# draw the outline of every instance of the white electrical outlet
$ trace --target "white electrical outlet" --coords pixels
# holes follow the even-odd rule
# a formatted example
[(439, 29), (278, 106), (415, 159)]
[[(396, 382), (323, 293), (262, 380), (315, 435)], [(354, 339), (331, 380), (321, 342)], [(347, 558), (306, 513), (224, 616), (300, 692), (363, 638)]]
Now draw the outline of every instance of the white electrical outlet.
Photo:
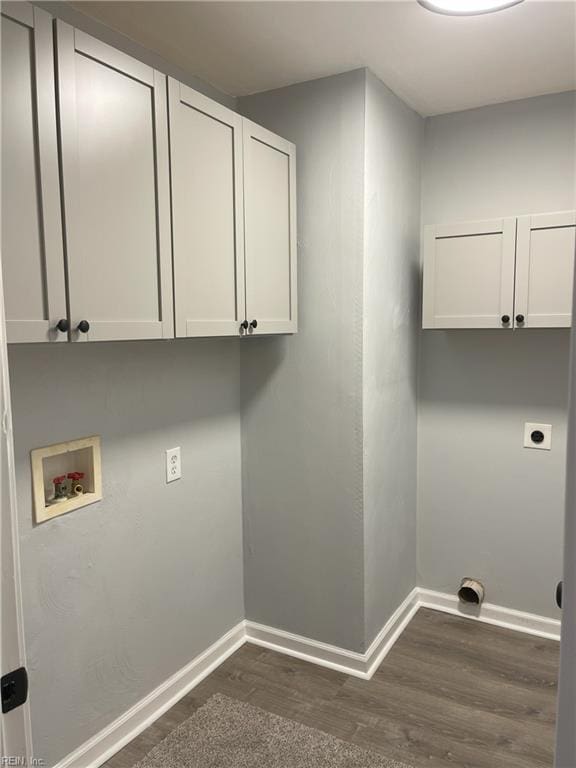
[(180, 447), (176, 447), (171, 449), (166, 450), (166, 481), (169, 483), (175, 480), (180, 479), (182, 474), (181, 469), (181, 456)]
[(524, 447), (545, 450), (551, 450), (552, 425), (548, 424), (529, 423), (525, 423), (524, 434)]

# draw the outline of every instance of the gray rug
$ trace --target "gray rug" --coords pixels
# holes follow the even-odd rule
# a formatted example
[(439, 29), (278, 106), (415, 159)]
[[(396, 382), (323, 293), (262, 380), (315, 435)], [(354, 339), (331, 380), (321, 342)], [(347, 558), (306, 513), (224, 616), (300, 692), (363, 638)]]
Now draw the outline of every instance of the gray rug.
[(251, 705), (216, 694), (206, 703), (155, 747), (133, 768), (409, 768), (400, 763), (343, 741), (314, 729), (266, 712)]

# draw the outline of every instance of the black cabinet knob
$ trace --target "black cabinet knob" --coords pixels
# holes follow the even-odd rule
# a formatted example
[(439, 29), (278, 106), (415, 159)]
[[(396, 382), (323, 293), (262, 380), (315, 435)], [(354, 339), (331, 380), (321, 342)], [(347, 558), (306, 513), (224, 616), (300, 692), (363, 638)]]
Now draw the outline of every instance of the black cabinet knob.
[(505, 314), (501, 318), (501, 320), (503, 324), (509, 324), (510, 322), (510, 316)]
[(250, 322), (250, 326), (254, 329), (256, 329), (258, 325), (258, 323), (256, 319), (254, 319)]
[(248, 329), (249, 325), (248, 321), (246, 320), (245, 320), (240, 323), (240, 328), (246, 330)]
[(64, 318), (60, 319), (56, 325), (56, 329), (61, 332), (67, 332), (69, 329), (69, 323), (68, 319)]
[(90, 323), (86, 320), (82, 320), (78, 323), (77, 330), (82, 333), (86, 333), (89, 331), (90, 327)]
[(525, 318), (523, 314), (520, 314), (516, 315), (516, 322), (519, 324), (523, 324), (525, 320)]

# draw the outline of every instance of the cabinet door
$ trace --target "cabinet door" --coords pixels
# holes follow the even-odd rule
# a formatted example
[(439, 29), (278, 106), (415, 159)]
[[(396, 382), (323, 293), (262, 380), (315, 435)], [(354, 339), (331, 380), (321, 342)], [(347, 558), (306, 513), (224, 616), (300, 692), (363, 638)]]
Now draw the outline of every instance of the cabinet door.
[(245, 316), (242, 167), (242, 117), (175, 80), (169, 79), (169, 96), (174, 274), (175, 328), (177, 337), (238, 335)]
[(296, 235), (295, 145), (244, 119), (244, 196), (245, 216), (246, 316), (250, 324), (248, 333), (259, 334), (292, 333), (297, 331)]
[[(136, 60), (59, 21), (57, 27), (59, 100), (60, 111), (63, 189), (72, 340), (110, 340), (173, 337), (173, 317), (170, 230), (166, 77)], [(78, 326), (81, 321), (87, 321), (90, 330), (79, 332)]]
[(52, 25), (51, 17), (44, 11), (24, 3), (2, 3), (1, 33), (1, 93), (2, 109), (1, 136), (2, 261), (8, 342), (66, 341), (67, 333), (56, 330), (56, 323), (67, 318), (66, 305), (57, 143)]
[(517, 237), (515, 327), (571, 327), (573, 277), (576, 242), (576, 211), (519, 217)]
[(468, 223), (436, 227), (428, 225), (425, 232), (424, 251), (423, 328), (511, 328), (513, 319), (515, 242), (515, 218)]

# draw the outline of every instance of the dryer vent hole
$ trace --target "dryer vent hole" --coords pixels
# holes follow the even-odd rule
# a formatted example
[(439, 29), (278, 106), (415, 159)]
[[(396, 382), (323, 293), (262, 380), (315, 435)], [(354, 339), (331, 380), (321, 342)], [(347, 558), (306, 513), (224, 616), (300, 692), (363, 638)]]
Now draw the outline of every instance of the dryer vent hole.
[(483, 603), (485, 590), (483, 585), (479, 580), (468, 578), (463, 578), (458, 591), (458, 597), (461, 603), (465, 604), (478, 606)]
[(459, 592), (459, 598), (462, 602), (472, 604), (480, 604), (480, 598), (476, 591), (469, 587), (462, 587)]

